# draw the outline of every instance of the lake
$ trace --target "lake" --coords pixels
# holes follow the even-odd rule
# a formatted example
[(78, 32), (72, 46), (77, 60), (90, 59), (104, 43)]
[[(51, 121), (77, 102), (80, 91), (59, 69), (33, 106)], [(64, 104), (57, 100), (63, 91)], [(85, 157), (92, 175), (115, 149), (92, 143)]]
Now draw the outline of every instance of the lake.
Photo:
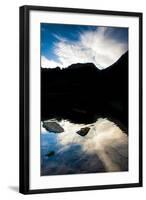
[(117, 126), (112, 122), (106, 119), (99, 118), (95, 123), (88, 125), (90, 129), (89, 133), (85, 136), (81, 136), (76, 132), (86, 125), (82, 124), (74, 124), (66, 120), (56, 121), (64, 128), (64, 132), (60, 133), (55, 133), (47, 131), (42, 127), (41, 130), (41, 176), (48, 175), (76, 174), (85, 173), (100, 173), (105, 172), (124, 171), (128, 171), (128, 136)]

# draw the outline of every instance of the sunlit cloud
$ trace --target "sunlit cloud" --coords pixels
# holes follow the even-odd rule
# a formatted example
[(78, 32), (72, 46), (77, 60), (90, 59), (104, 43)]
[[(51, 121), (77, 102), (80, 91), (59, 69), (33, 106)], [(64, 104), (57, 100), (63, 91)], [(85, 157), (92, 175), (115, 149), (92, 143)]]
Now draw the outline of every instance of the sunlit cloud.
[(47, 59), (45, 56), (41, 56), (41, 67), (44, 68), (55, 68), (61, 65), (60, 64), (60, 63), (55, 62), (57, 61)]
[(103, 69), (106, 68), (118, 60), (122, 54), (126, 52), (128, 48), (128, 46), (127, 42), (125, 42), (118, 40), (114, 37), (114, 32), (112, 35), (111, 32), (113, 31), (112, 28), (104, 27), (100, 27), (94, 30), (82, 31), (79, 35), (79, 39), (75, 41), (72, 41), (68, 39), (55, 35), (56, 39), (57, 37), (57, 42), (55, 42), (54, 47), (54, 52), (57, 58), (58, 62), (56, 63), (55, 61), (47, 59), (44, 55), (41, 59), (41, 61), (42, 67), (51, 68), (57, 67), (58, 66), (62, 68), (65, 68), (72, 64), (77, 63), (86, 63), (90, 62), (95, 64), (99, 69)]

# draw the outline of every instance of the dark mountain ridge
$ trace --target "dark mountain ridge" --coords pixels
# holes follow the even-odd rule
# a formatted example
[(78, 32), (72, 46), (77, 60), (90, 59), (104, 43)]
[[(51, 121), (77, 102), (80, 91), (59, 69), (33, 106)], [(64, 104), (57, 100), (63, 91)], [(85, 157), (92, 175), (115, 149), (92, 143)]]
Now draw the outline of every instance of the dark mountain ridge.
[(93, 63), (89, 63), (81, 64), (82, 63), (73, 64), (67, 68), (61, 69), (58, 67), (54, 69), (48, 69), (41, 68), (41, 120), (55, 118), (59, 119), (64, 118), (68, 119), (73, 122), (80, 123), (90, 123), (96, 121), (98, 117), (105, 117), (111, 119), (117, 123), (122, 125), (126, 130), (128, 127), (128, 52), (127, 52), (119, 58), (119, 60), (107, 68), (100, 71)]

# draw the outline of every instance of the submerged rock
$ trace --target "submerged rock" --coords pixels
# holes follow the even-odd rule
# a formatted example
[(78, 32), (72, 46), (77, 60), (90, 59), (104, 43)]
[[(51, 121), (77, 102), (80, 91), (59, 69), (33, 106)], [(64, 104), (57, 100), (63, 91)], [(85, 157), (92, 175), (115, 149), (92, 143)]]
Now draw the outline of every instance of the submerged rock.
[(51, 132), (58, 133), (64, 132), (64, 129), (56, 122), (43, 122), (43, 126), (46, 130)]
[(55, 152), (53, 151), (51, 151), (46, 154), (47, 157), (54, 156), (55, 154)]
[(90, 128), (88, 127), (84, 127), (86, 128), (82, 128), (78, 131), (77, 132), (80, 136), (84, 136), (87, 135), (88, 131), (89, 133)]

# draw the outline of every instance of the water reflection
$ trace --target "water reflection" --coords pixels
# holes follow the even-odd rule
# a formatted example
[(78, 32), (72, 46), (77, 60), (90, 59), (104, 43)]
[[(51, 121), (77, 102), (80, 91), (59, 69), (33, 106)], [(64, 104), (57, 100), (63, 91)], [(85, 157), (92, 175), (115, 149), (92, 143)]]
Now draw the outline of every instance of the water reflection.
[(58, 123), (64, 128), (64, 132), (58, 134), (46, 131), (43, 127), (42, 129), (41, 136), (41, 175), (56, 175), (67, 174), (90, 173), (100, 172), (117, 171), (124, 171), (128, 170), (128, 138), (126, 134), (121, 131), (119, 127), (118, 127), (107, 119), (99, 119), (96, 123), (88, 125), (90, 129), (89, 133), (83, 137), (77, 134), (77, 131), (84, 127), (84, 124), (73, 124), (69, 122), (64, 120)]

